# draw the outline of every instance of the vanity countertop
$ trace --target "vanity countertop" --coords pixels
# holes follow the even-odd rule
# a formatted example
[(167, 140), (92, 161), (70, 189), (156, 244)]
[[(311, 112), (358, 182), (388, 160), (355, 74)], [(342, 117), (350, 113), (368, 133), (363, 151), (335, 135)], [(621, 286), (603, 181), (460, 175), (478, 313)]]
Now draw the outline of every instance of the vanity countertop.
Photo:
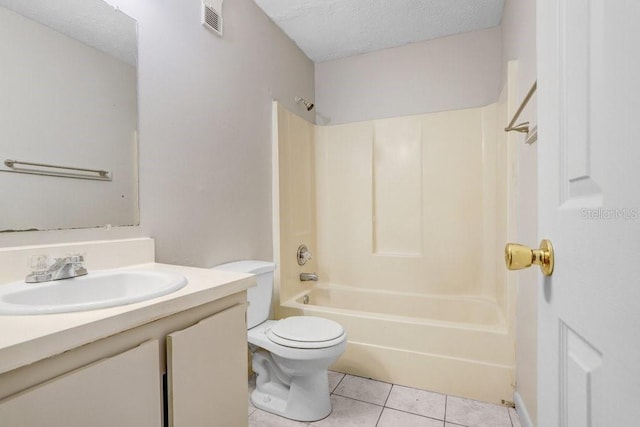
[(120, 306), (88, 311), (40, 315), (0, 316), (0, 374), (64, 352), (135, 327), (244, 291), (256, 283), (255, 276), (247, 274), (155, 263), (126, 266), (123, 270), (169, 271), (179, 273), (187, 277), (188, 283), (184, 288), (170, 294), (142, 302)]

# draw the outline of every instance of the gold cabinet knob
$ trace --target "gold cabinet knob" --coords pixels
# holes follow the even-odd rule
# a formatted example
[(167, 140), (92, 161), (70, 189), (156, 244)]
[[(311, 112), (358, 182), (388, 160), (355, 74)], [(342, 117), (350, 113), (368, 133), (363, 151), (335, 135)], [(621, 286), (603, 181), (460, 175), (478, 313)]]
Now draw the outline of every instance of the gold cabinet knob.
[(549, 240), (545, 239), (540, 242), (540, 249), (532, 249), (524, 245), (509, 243), (505, 246), (505, 262), (508, 270), (518, 270), (530, 267), (533, 264), (540, 265), (542, 271), (545, 276), (549, 276), (553, 273), (554, 265), (554, 257), (553, 246)]

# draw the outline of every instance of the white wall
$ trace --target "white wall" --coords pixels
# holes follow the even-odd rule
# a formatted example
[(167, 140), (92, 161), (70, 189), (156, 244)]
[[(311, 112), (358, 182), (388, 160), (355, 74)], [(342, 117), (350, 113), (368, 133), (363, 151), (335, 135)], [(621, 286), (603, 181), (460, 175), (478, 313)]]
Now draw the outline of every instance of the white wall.
[(403, 46), (351, 57), (316, 64), (315, 76), (316, 82), (316, 120), (318, 124), (337, 124), (368, 120), (484, 106), (497, 101), (500, 89), (500, 28), (492, 28)]
[(263, 13), (251, 0), (235, 0), (224, 3), (225, 34), (222, 40), (200, 25), (200, 0), (184, 0), (177, 2), (150, 0), (109, 0), (139, 22), (140, 204), (140, 227), (15, 233), (0, 234), (0, 246), (143, 236), (156, 237), (158, 260), (162, 262), (202, 266), (243, 258), (272, 259), (271, 204), (271, 99), (278, 99), (288, 108), (312, 120), (314, 115), (302, 110), (294, 103), (294, 95), (314, 99), (313, 64)]
[[(531, 425), (536, 425), (537, 397), (537, 301), (538, 284), (537, 279), (539, 272), (535, 269), (527, 269), (517, 273), (518, 290), (517, 303), (516, 338), (517, 393), (515, 398), (519, 406), (521, 417), (525, 426), (531, 421)], [(518, 59), (518, 103), (522, 100), (536, 78), (536, 2), (528, 0), (506, 0), (501, 28), (502, 32), (502, 69), (503, 81), (506, 81), (507, 62), (512, 59)], [(517, 140), (519, 170), (518, 174), (517, 195), (516, 241), (528, 245), (537, 245), (540, 239), (537, 232), (537, 143), (530, 146), (523, 143), (524, 136), (520, 136)], [(535, 97), (521, 116), (522, 120), (536, 121)]]

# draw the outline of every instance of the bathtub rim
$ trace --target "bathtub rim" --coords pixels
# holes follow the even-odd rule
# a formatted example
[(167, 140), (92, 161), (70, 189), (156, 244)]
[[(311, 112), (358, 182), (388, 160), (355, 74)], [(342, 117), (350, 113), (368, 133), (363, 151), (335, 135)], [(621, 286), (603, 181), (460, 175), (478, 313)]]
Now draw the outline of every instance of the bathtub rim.
[[(454, 294), (438, 295), (428, 295), (413, 293), (397, 292), (385, 290), (365, 290), (337, 284), (330, 284), (323, 282), (315, 285), (311, 288), (301, 291), (279, 305), (290, 309), (311, 310), (321, 313), (334, 313), (355, 316), (367, 319), (380, 319), (402, 323), (406, 323), (457, 329), (467, 329), (505, 334), (509, 333), (505, 315), (501, 307), (495, 300), (482, 296), (458, 295)], [(399, 295), (411, 297), (425, 297), (437, 299), (463, 299), (469, 301), (481, 301), (495, 306), (498, 317), (498, 323), (490, 324), (481, 324), (469, 322), (457, 322), (417, 317), (396, 315), (364, 311), (358, 311), (312, 304), (305, 304), (300, 301), (305, 295), (317, 290), (326, 290), (329, 289), (341, 290), (365, 293), (374, 293), (386, 295)]]

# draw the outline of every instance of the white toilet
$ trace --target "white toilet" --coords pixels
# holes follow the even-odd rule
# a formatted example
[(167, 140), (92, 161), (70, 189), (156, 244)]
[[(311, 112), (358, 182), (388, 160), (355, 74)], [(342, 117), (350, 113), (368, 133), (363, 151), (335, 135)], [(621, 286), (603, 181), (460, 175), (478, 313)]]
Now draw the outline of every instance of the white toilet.
[(249, 288), (247, 298), (249, 303), (247, 311), (248, 335), (248, 342), (253, 355), (252, 368), (257, 375), (256, 388), (250, 397), (253, 405), (266, 411), (288, 418), (300, 421), (313, 421), (321, 419), (329, 415), (331, 411), (330, 394), (328, 386), (327, 368), (337, 360), (346, 348), (346, 333), (339, 323), (327, 319), (310, 316), (296, 316), (276, 321), (268, 320), (273, 290), (273, 272), (275, 267), (273, 263), (261, 261), (238, 261), (214, 267), (216, 269), (257, 274), (257, 287)]

